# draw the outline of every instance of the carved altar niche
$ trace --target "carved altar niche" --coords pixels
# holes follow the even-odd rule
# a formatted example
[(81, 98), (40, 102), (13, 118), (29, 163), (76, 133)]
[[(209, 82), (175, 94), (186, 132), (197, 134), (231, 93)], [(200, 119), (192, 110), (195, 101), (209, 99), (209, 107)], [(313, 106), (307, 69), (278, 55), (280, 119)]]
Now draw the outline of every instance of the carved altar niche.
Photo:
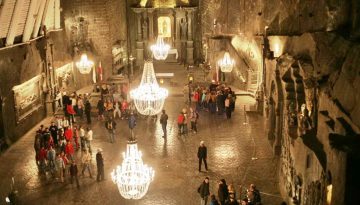
[(73, 71), (73, 65), (74, 64), (70, 63), (58, 68), (57, 68), (55, 72), (56, 78), (56, 84), (60, 91), (68, 91), (75, 90), (75, 85)]
[(175, 37), (174, 32), (175, 34), (175, 29), (173, 11), (170, 9), (162, 9), (160, 10), (156, 10), (155, 14), (153, 18), (154, 22), (155, 22), (153, 26), (154, 26), (155, 36), (161, 36), (163, 37), (165, 42), (169, 44), (172, 48), (174, 44)]
[(15, 107), (16, 122), (17, 124), (19, 123), (34, 112), (39, 109), (42, 105), (41, 94), (42, 96), (41, 89), (41, 75), (39, 75), (35, 77), (22, 84), (13, 87)]

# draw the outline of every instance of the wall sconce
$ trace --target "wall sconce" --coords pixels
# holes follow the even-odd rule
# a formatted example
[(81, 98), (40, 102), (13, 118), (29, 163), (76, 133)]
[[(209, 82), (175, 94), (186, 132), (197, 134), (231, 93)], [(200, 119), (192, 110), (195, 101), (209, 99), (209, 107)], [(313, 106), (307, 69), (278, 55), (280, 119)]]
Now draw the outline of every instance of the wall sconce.
[(274, 46), (274, 57), (279, 57), (280, 55), (280, 47), (279, 43), (275, 43)]
[(164, 79), (161, 79), (159, 80), (160, 84), (164, 84)]

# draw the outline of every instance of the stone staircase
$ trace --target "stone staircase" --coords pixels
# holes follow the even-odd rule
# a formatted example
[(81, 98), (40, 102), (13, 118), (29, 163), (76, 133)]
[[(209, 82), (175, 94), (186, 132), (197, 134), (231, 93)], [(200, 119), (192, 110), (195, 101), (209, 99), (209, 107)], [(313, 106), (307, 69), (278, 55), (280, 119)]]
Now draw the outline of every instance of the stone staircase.
[(251, 95), (254, 97), (258, 88), (258, 71), (248, 71), (251, 72), (249, 76), (250, 76), (250, 77), (249, 81), (250, 80), (247, 90), (250, 94)]

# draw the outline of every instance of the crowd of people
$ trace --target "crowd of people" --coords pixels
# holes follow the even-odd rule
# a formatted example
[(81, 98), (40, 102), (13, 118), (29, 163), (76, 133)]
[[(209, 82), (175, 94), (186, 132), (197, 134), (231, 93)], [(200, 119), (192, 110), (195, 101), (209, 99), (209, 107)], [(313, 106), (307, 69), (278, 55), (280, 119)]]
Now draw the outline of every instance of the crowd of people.
[(259, 191), (254, 184), (250, 184), (249, 188), (245, 189), (244, 192), (242, 187), (240, 187), (239, 197), (235, 196), (237, 195), (234, 185), (230, 184), (227, 184), (225, 179), (219, 180), (217, 187), (218, 192), (217, 193), (218, 199), (215, 194), (210, 194), (210, 186), (209, 177), (205, 177), (205, 178), (198, 188), (198, 192), (201, 198), (201, 204), (206, 205), (209, 200), (211, 205), (261, 205), (261, 196)]

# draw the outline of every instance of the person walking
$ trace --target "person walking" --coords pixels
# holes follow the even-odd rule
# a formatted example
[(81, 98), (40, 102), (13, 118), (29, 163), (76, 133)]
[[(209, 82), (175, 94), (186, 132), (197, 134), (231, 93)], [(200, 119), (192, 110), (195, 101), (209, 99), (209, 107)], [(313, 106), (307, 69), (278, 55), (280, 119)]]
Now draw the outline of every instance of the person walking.
[(105, 109), (104, 102), (103, 98), (100, 98), (97, 104), (98, 114), (98, 120), (104, 120), (104, 113)]
[(91, 105), (89, 100), (86, 100), (85, 105), (85, 113), (87, 121), (87, 124), (91, 124)]
[(168, 116), (165, 111), (166, 110), (162, 110), (162, 114), (160, 118), (160, 123), (162, 127), (163, 133), (164, 133), (163, 138), (166, 138), (167, 136), (167, 129), (166, 131), (167, 124)]
[(63, 171), (65, 168), (65, 164), (62, 157), (61, 156), (59, 152), (56, 157), (55, 164), (55, 168), (57, 175), (62, 183), (63, 181), (64, 183), (64, 175)]
[(231, 117), (232, 110), (231, 106), (232, 102), (231, 103), (232, 99), (232, 98), (230, 94), (229, 95), (225, 100), (225, 110), (227, 119), (230, 119)]
[(129, 128), (130, 128), (130, 132), (131, 140), (135, 140), (135, 138), (133, 130), (135, 128), (136, 124), (136, 119), (133, 112), (132, 113), (131, 111), (130, 116), (128, 120)]
[(86, 146), (90, 153), (92, 153), (91, 144), (91, 143), (93, 139), (93, 132), (91, 128), (89, 126), (87, 129), (87, 133), (85, 138), (86, 142)]
[(103, 149), (99, 148), (97, 154), (96, 154), (97, 170), (97, 180), (98, 182), (104, 180), (104, 160), (102, 154), (102, 150)]
[(108, 120), (108, 121), (105, 122), (105, 127), (108, 131), (109, 133), (110, 143), (114, 143), (115, 141), (115, 136), (116, 122), (114, 121), (112, 116), (110, 116)]
[(219, 200), (221, 205), (225, 205), (225, 201), (227, 200), (229, 195), (228, 190), (228, 189), (225, 179), (221, 179), (219, 182), (218, 190), (218, 194)]
[(84, 107), (84, 102), (81, 94), (78, 95), (80, 96), (78, 96), (76, 104), (77, 104), (77, 113), (81, 120), (83, 119), (83, 113), (84, 109), (85, 105)]
[(208, 168), (206, 158), (207, 160), (207, 148), (204, 143), (204, 141), (201, 141), (199, 146), (197, 155), (199, 160), (199, 172), (201, 172), (202, 161), (204, 161), (205, 168), (206, 172), (208, 172)]
[(207, 205), (208, 198), (210, 194), (209, 181), (209, 177), (205, 177), (204, 181), (202, 183), (198, 189), (198, 193), (200, 194), (201, 198), (201, 205)]
[(183, 130), (183, 125), (185, 118), (183, 112), (180, 112), (180, 115), (179, 113), (177, 121), (178, 125), (178, 131), (179, 135), (182, 135), (184, 131), (183, 132), (184, 128)]
[(56, 146), (58, 146), (58, 136), (57, 138), (58, 130), (58, 126), (54, 124), (56, 123), (53, 121), (52, 120), (51, 125), (49, 128), (51, 135), (53, 139), (55, 147)]
[(78, 172), (77, 163), (76, 165), (75, 160), (73, 160), (71, 165), (70, 166), (69, 170), (71, 178), (71, 184), (73, 184), (73, 181), (75, 177), (76, 184), (78, 189), (80, 188), (78, 177)]
[(84, 176), (85, 171), (88, 170), (90, 177), (91, 178), (92, 178), (91, 167), (90, 168), (91, 164), (91, 155), (86, 148), (83, 153), (82, 160), (82, 176)]
[(191, 132), (192, 130), (195, 135), (197, 132), (197, 121), (199, 117), (199, 115), (197, 111), (192, 108), (190, 108), (190, 116), (191, 128)]
[(121, 120), (121, 109), (120, 108), (121, 106), (118, 101), (115, 101), (114, 105), (114, 109), (113, 114), (114, 120), (116, 117), (117, 114)]
[(85, 144), (86, 144), (85, 136), (85, 132), (84, 128), (80, 125), (79, 129), (79, 133), (80, 139), (81, 150), (84, 151), (86, 148)]
[(47, 152), (48, 167), (48, 171), (49, 170), (51, 174), (55, 175), (55, 170), (56, 172), (55, 165), (56, 152), (55, 149), (51, 146), (50, 146)]

